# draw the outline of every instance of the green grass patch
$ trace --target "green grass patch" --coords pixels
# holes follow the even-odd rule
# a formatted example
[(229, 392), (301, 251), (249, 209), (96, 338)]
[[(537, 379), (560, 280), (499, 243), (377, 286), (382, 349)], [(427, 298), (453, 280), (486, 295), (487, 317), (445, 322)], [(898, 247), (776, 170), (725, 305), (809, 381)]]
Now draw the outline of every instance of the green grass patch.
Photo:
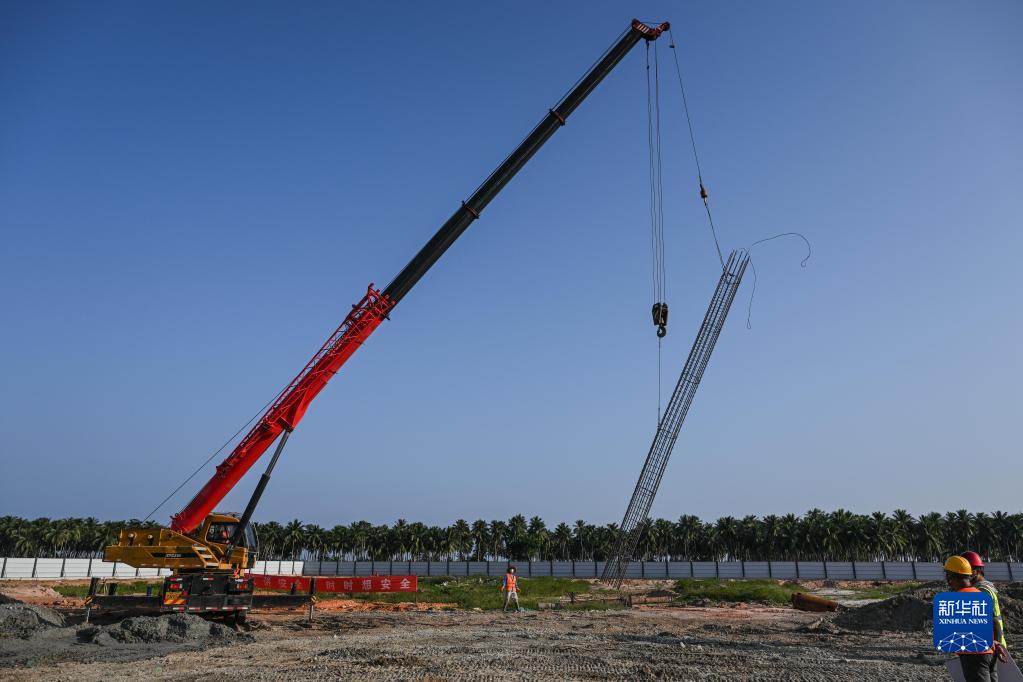
[(789, 604), (793, 593), (808, 591), (804, 588), (790, 584), (782, 584), (772, 580), (737, 580), (713, 579), (696, 579), (692, 580), (680, 580), (675, 583), (675, 589), (679, 594), (679, 600), (686, 603), (704, 599), (721, 602), (759, 602), (778, 605)]
[[(418, 580), (420, 591), (417, 595), (405, 593), (354, 593), (350, 598), (390, 603), (418, 601), (422, 603), (452, 603), (463, 609), (498, 609), (503, 607), (505, 594), (500, 590), (502, 578), (474, 576), (457, 578), (423, 577)], [(589, 592), (591, 585), (587, 581), (548, 577), (526, 578), (518, 577), (520, 607), (536, 609), (539, 602), (555, 602), (570, 593), (581, 594)], [(349, 598), (346, 593), (331, 594), (320, 593), (321, 598)]]
[(901, 593), (921, 587), (924, 583), (922, 582), (898, 582), (872, 586), (860, 589), (855, 589), (857, 599), (886, 599)]
[[(160, 590), (163, 580), (156, 581), (136, 581), (128, 583), (118, 583), (117, 593), (119, 595), (145, 594), (148, 585), (154, 585), (154, 595)], [(89, 585), (56, 585), (52, 588), (64, 597), (84, 597), (88, 595)], [(106, 586), (101, 585), (101, 590)]]

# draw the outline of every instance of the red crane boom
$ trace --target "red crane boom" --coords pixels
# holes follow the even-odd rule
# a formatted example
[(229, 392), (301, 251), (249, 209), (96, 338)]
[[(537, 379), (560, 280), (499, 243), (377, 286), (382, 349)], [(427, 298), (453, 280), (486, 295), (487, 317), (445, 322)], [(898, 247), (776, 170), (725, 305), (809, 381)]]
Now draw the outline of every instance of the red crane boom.
[(187, 533), (195, 529), (278, 437), (283, 432), (293, 430), (304, 415), (311, 402), (348, 359), (385, 318), (394, 303), (370, 285), (366, 294), (303, 369), (290, 383), (230, 454), (217, 468), (214, 475), (183, 510), (172, 518), (171, 528), (176, 531)]

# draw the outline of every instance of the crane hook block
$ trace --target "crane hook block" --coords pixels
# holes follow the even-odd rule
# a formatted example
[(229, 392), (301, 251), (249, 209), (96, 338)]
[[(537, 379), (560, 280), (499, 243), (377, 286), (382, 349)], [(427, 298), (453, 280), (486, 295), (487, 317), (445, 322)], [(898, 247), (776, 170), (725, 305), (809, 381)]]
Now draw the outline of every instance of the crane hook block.
[(652, 310), (652, 316), (654, 325), (657, 326), (657, 338), (663, 338), (666, 334), (666, 327), (668, 320), (668, 304), (663, 302), (658, 302), (653, 305)]

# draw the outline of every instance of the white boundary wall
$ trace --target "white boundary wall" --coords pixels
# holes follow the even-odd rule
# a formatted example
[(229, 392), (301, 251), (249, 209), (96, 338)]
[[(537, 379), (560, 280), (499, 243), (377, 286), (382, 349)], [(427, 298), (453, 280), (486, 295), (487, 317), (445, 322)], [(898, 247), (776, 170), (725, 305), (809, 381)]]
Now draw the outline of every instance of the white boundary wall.
[[(806, 579), (865, 580), (877, 581), (942, 580), (944, 576), (942, 564), (929, 562), (711, 562), (672, 561), (668, 562), (631, 562), (626, 577), (632, 579), (683, 579), (687, 578), (776, 579), (793, 580)], [(520, 577), (540, 577), (595, 578), (600, 576), (605, 562), (584, 561), (482, 562), (446, 561), (258, 561), (253, 569), (253, 573), (276, 575), (336, 576), (400, 575), (436, 576), (502, 575), (510, 565), (516, 566)], [(96, 577), (109, 578), (153, 578), (171, 573), (166, 569), (138, 569), (119, 563), (106, 562), (98, 559), (24, 558), (0, 558), (0, 579), (70, 579)], [(994, 562), (986, 566), (986, 577), (996, 581), (1023, 580), (1023, 563)]]

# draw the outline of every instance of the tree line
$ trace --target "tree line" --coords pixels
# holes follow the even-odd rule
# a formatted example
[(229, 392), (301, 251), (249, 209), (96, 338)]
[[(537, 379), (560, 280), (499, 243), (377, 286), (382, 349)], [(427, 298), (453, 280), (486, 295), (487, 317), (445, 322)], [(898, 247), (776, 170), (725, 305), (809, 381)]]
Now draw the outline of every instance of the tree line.
[[(643, 528), (636, 560), (857, 561), (903, 560), (941, 561), (949, 555), (972, 548), (990, 561), (1018, 561), (1023, 554), (1023, 514), (971, 512), (963, 510), (914, 516), (903, 510), (862, 515), (840, 509), (829, 513), (814, 508), (803, 515), (726, 516), (709, 523), (689, 514), (676, 520), (649, 519)], [(516, 515), (507, 520), (459, 520), (449, 526), (432, 526), (400, 519), (392, 525), (376, 525), (363, 521), (327, 528), (299, 521), (256, 523), (261, 559), (328, 560), (606, 560), (619, 534), (618, 524), (596, 525), (580, 520), (571, 525), (563, 522), (550, 529), (541, 518)], [(121, 527), (140, 524), (138, 520), (101, 522), (94, 518), (34, 519), (0, 516), (0, 556), (100, 557), (105, 546), (115, 543)]]

